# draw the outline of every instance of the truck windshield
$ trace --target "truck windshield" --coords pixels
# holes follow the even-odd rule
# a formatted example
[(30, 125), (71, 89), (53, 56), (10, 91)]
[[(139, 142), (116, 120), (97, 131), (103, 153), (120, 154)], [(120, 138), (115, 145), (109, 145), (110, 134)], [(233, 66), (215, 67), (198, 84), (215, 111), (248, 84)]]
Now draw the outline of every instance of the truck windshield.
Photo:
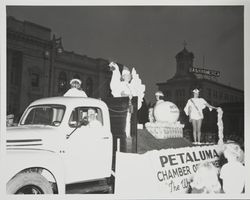
[(33, 106), (29, 108), (22, 120), (20, 124), (23, 125), (42, 125), (59, 126), (63, 118), (65, 110), (65, 106), (59, 105), (41, 105), (37, 106)]

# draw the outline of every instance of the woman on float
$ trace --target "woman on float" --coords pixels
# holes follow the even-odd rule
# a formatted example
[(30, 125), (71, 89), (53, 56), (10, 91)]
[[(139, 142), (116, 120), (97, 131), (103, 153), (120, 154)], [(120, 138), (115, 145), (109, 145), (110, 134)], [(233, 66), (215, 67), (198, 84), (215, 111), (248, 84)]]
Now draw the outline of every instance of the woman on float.
[(192, 124), (193, 130), (194, 143), (200, 143), (201, 141), (201, 131), (202, 121), (204, 117), (203, 114), (203, 109), (206, 107), (208, 107), (210, 111), (213, 109), (219, 109), (216, 107), (209, 105), (205, 99), (199, 97), (199, 91), (197, 88), (193, 90), (193, 98), (190, 98), (187, 102), (186, 106), (185, 106), (184, 110), (187, 116), (189, 116), (189, 122), (193, 123)]

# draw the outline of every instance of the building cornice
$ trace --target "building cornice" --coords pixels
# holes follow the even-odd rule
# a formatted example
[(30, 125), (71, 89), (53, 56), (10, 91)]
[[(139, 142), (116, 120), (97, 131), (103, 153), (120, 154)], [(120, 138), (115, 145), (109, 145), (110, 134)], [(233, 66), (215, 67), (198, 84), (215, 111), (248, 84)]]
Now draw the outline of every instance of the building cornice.
[[(78, 54), (72, 51), (63, 51), (63, 53), (56, 55), (55, 60), (57, 62), (63, 63), (69, 65), (73, 65), (78, 68), (80, 68), (84, 66), (85, 69), (93, 71), (97, 71), (106, 73), (109, 71), (108, 62), (109, 61), (99, 58), (92, 58), (85, 55)], [(106, 64), (107, 66), (107, 67), (105, 66)]]
[(229, 86), (221, 83), (206, 79), (202, 79), (196, 78), (198, 79), (180, 79), (182, 80), (178, 79), (180, 80), (172, 79), (167, 80), (169, 81), (159, 83), (155, 83), (159, 86), (163, 86), (169, 84), (174, 84), (180, 82), (186, 82), (193, 81), (206, 82), (220, 86), (225, 88), (239, 92), (244, 93), (244, 91), (240, 89), (232, 87), (233, 86)]
[(45, 48), (48, 47), (46, 48), (51, 48), (51, 44), (52, 45), (50, 40), (44, 40), (40, 38), (33, 36), (25, 34), (21, 32), (15, 31), (11, 29), (7, 28), (7, 40), (16, 40), (21, 41), (25, 43), (34, 44), (41, 47)]
[(235, 90), (235, 91), (244, 93), (244, 90), (238, 89), (239, 88), (235, 88), (231, 86), (230, 86), (217, 82), (207, 79), (199, 79), (200, 81), (207, 82), (218, 85), (231, 90)]

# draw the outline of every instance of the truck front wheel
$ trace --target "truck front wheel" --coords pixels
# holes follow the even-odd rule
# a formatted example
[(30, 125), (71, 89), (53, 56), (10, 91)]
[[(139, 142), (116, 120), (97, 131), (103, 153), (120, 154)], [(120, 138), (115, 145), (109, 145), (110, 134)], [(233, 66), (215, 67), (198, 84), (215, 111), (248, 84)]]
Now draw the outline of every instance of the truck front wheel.
[(39, 174), (34, 172), (25, 172), (17, 175), (13, 178), (7, 183), (7, 194), (53, 194), (52, 186), (51, 185), (47, 180), (46, 178)]

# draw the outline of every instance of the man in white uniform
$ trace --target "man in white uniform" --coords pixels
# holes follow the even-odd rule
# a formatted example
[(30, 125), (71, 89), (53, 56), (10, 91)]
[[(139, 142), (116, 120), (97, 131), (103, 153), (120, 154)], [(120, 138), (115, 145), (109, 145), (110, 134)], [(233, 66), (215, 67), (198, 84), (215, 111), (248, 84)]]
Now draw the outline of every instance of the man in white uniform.
[(155, 94), (156, 101), (153, 105), (153, 106), (149, 108), (149, 114), (148, 112), (149, 121), (151, 122), (155, 122), (156, 120), (155, 121), (154, 110), (155, 106), (163, 102), (164, 102), (164, 95), (162, 91), (157, 91)]
[(157, 91), (155, 94), (156, 100), (156, 104), (155, 105), (159, 104), (160, 103), (164, 102), (164, 95), (162, 91)]
[(73, 79), (70, 81), (71, 89), (68, 90), (64, 95), (64, 96), (71, 97), (87, 97), (86, 93), (81, 89), (81, 80), (77, 79)]
[(91, 127), (101, 127), (102, 125), (102, 124), (97, 118), (97, 114), (95, 110), (91, 108), (89, 108), (87, 113), (88, 119), (88, 123), (89, 121), (88, 126)]
[(132, 78), (131, 74), (129, 70), (126, 66), (123, 67), (122, 74), (120, 73), (118, 65), (115, 63), (111, 62), (110, 65), (109, 65), (113, 73), (110, 84), (111, 91), (113, 96), (116, 97), (120, 97), (129, 96), (131, 99), (133, 95), (132, 87), (130, 86), (130, 82)]
[[(120, 74), (119, 67), (116, 63), (112, 62), (109, 65), (111, 72), (112, 70), (112, 75), (110, 85), (111, 92), (114, 97), (129, 97), (129, 103), (131, 106), (131, 100), (133, 96), (137, 96), (138, 98), (138, 102), (137, 100), (138, 105), (137, 108), (140, 109), (142, 104), (143, 99), (145, 90), (145, 85), (143, 85), (139, 76), (136, 72), (137, 71), (133, 68), (131, 74), (129, 69), (125, 66), (123, 66), (122, 74), (121, 72)], [(131, 137), (130, 134), (130, 125), (131, 113), (128, 108), (126, 123), (126, 127), (125, 130), (127, 137)]]

